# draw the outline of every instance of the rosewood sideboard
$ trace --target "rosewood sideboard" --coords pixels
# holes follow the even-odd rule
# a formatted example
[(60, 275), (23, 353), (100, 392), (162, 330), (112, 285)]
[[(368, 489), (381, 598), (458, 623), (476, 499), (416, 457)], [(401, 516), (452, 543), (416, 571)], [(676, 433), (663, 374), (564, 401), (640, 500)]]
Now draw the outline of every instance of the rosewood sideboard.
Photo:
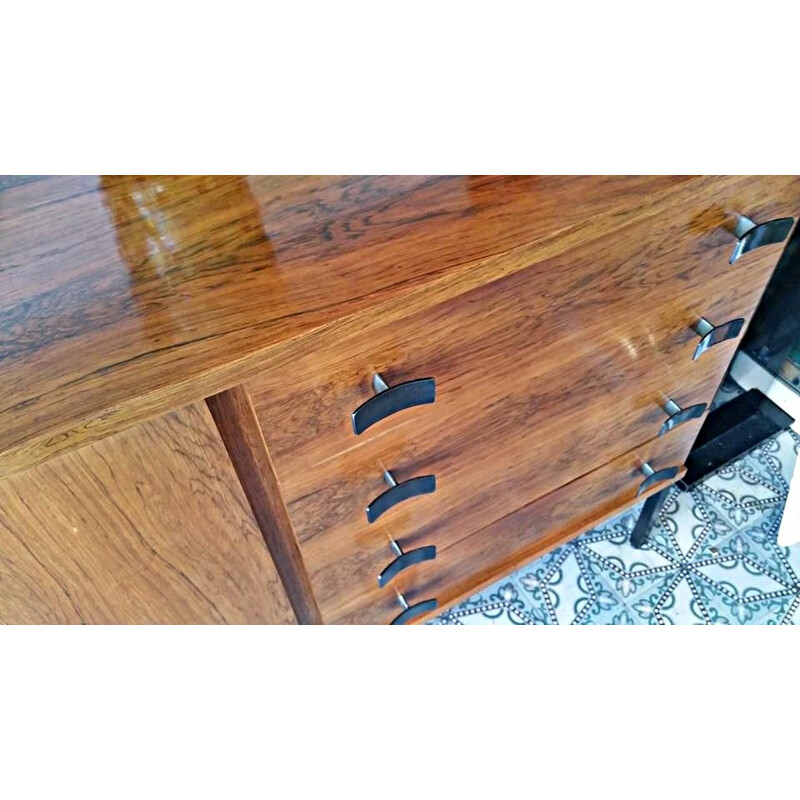
[(0, 621), (11, 623), (400, 623), (423, 620), (584, 530), (678, 480), (705, 414), (800, 210), (798, 177), (118, 177), (8, 177), (0, 180)]

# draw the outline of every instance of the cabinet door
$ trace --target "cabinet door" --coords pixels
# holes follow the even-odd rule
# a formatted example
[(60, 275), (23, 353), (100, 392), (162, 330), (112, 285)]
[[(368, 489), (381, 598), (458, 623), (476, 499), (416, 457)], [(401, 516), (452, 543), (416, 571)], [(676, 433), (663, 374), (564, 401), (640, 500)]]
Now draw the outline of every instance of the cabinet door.
[(207, 408), (201, 402), (0, 481), (0, 621), (7, 623), (292, 623), (296, 621), (259, 530)]

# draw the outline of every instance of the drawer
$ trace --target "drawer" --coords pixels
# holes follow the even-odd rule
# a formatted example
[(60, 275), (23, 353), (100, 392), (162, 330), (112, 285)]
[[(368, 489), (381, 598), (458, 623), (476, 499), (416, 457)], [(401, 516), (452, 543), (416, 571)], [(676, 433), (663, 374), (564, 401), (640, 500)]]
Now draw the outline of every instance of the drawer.
[[(436, 560), (407, 569), (389, 586), (380, 590), (375, 583), (339, 606), (333, 604), (322, 610), (327, 622), (339, 624), (386, 624), (402, 610), (396, 598), (400, 591), (411, 605), (430, 598), (438, 599), (438, 608), (429, 617), (587, 530), (663, 487), (656, 487), (639, 497), (635, 494), (642, 480), (641, 464), (647, 462), (657, 469), (683, 462), (691, 447), (700, 423), (696, 421), (675, 430), (671, 435), (648, 442), (519, 509), (439, 550)], [(386, 547), (387, 560), (392, 557)]]
[[(324, 618), (330, 619), (377, 592), (376, 575), (393, 557), (388, 544), (394, 539), (405, 549), (434, 544), (444, 552), (471, 535), (558, 491), (654, 438), (665, 417), (662, 408), (668, 397), (685, 406), (711, 400), (737, 344), (727, 341), (691, 360), (698, 337), (692, 329), (701, 316), (716, 322), (750, 316), (781, 249), (773, 245), (747, 254), (732, 267), (728, 262), (734, 240), (722, 227), (729, 209), (743, 208), (760, 220), (786, 211), (770, 201), (775, 185), (742, 183), (740, 196), (691, 197), (682, 205), (548, 256), (546, 248), (508, 254), (493, 268), (509, 273), (441, 302), (386, 321), (362, 320), (364, 328), (342, 336), (323, 331), (307, 346), (300, 345), (284, 368), (270, 369), (249, 384)], [(356, 437), (350, 426), (350, 411), (370, 396), (369, 379), (379, 371), (390, 384), (433, 375), (437, 380), (437, 402), (395, 414)], [(391, 469), (398, 481), (434, 473), (438, 491), (401, 503), (369, 526), (363, 508), (386, 488), (381, 475)], [(668, 434), (663, 441), (676, 447), (688, 437), (687, 451), (701, 422), (696, 421)]]
[[(445, 425), (441, 400), (448, 394), (459, 395), (447, 408), (458, 415), (470, 413), (477, 407), (498, 409), (508, 396), (515, 375), (528, 376), (559, 351), (555, 346), (560, 341), (589, 354), (593, 336), (615, 337), (621, 345), (649, 329), (673, 326), (675, 334), (686, 333), (687, 350), (693, 335), (687, 332), (701, 314), (716, 322), (750, 314), (779, 255), (780, 244), (749, 252), (731, 267), (728, 263), (734, 240), (724, 228), (739, 209), (760, 220), (798, 211), (780, 197), (796, 197), (800, 181), (788, 177), (709, 182), (657, 213), (593, 239), (591, 219), (579, 235), (571, 232), (551, 242), (507, 252), (415, 296), (384, 311), (320, 332), (288, 348), (285, 355), (247, 384), (283, 485), (293, 494), (305, 484), (309, 468), (400, 426), (416, 426), (432, 420)], [(437, 403), (394, 414), (359, 436), (353, 435), (349, 413), (372, 395), (371, 378), (378, 371), (390, 385), (430, 375), (437, 379)], [(475, 287), (437, 303), (429, 298), (458, 291), (452, 283)], [(631, 358), (638, 358), (637, 343), (631, 340)]]
[[(415, 425), (401, 426), (321, 464), (309, 467), (304, 482), (285, 494), (293, 522), (302, 544), (318, 539), (321, 552), (333, 557), (330, 563), (310, 565), (319, 574), (321, 603), (331, 594), (348, 593), (361, 575), (373, 579), (386, 542), (391, 537), (409, 545), (435, 543), (442, 546), (571, 481), (657, 435), (667, 415), (662, 411), (665, 397), (674, 398), (682, 407), (710, 402), (737, 344), (733, 340), (714, 347), (693, 363), (691, 342), (685, 341), (682, 331), (669, 345), (652, 347), (647, 336), (661, 343), (651, 328), (632, 333), (625, 343), (597, 337), (585, 349), (568, 345), (553, 354), (552, 364), (542, 358), (537, 371), (524, 381), (520, 372), (508, 379), (507, 395), (488, 408), (477, 405), (467, 413), (460, 413), (458, 393), (441, 392), (439, 413), (447, 422), (437, 425), (437, 418)], [(437, 477), (436, 492), (402, 501), (372, 524), (367, 523), (364, 507), (384, 490), (383, 469), (391, 470), (399, 482), (430, 473)], [(631, 359), (627, 346), (636, 347), (640, 357)], [(680, 429), (665, 434), (669, 439)]]
[[(576, 411), (566, 419), (557, 410), (548, 417), (547, 410), (530, 415), (530, 422), (502, 419), (510, 428), (494, 427), (484, 416), (464, 417), (457, 426), (429, 440), (405, 439), (403, 429), (389, 433), (382, 442), (342, 455), (325, 465), (328, 469), (315, 489), (288, 504), (322, 613), (370, 589), (389, 560), (389, 541), (396, 540), (405, 550), (432, 544), (444, 549), (469, 534), (574, 481), (614, 458), (652, 439), (666, 417), (658, 407), (658, 392), (647, 387), (638, 394), (632, 393), (617, 421), (599, 424), (600, 411), (583, 412), (580, 395), (576, 394)], [(436, 474), (436, 492), (412, 498), (395, 506), (370, 526), (364, 514), (365, 505), (385, 489), (380, 468), (391, 468), (399, 481), (426, 474)], [(685, 392), (685, 404), (710, 401), (732, 350), (714, 355), (716, 370), (704, 373), (705, 387)], [(681, 441), (686, 434), (693, 441), (703, 419), (697, 419), (667, 433), (660, 442)], [(605, 407), (615, 387), (612, 381), (607, 392), (596, 382), (584, 400), (590, 404), (599, 386)], [(532, 403), (544, 396), (542, 392), (532, 395)]]
[[(596, 309), (598, 287), (588, 286), (562, 299), (561, 314), (548, 314), (549, 304), (535, 305), (548, 284), (536, 265), (419, 315), (409, 328), (435, 332), (439, 348), (409, 337), (405, 345), (437, 368), (429, 371), (441, 376), (436, 403), (397, 414), (398, 421), (372, 436), (349, 437), (358, 444), (294, 470), (283, 461), (282, 486), (322, 609), (344, 603), (372, 584), (386, 560), (390, 538), (408, 548), (431, 543), (443, 548), (653, 438), (664, 421), (663, 403), (669, 396), (683, 406), (710, 402), (737, 344), (726, 341), (692, 360), (697, 337), (690, 326), (701, 314), (717, 321), (750, 314), (777, 254), (765, 250), (749, 253), (746, 268), (727, 266), (728, 246), (706, 265), (684, 264), (682, 272), (656, 258), (658, 278), (651, 282), (649, 269), (631, 280), (631, 293), (644, 292), (647, 303), (614, 299)], [(388, 468), (401, 481), (427, 474), (437, 475), (437, 493), (414, 498), (390, 510), (373, 525), (367, 524), (363, 508), (386, 488), (381, 475)], [(613, 269), (620, 252), (607, 253), (593, 243), (594, 260)], [(565, 254), (562, 266), (588, 259), (588, 253)], [(392, 347), (388, 334), (376, 347)], [(558, 326), (570, 314), (576, 325)]]

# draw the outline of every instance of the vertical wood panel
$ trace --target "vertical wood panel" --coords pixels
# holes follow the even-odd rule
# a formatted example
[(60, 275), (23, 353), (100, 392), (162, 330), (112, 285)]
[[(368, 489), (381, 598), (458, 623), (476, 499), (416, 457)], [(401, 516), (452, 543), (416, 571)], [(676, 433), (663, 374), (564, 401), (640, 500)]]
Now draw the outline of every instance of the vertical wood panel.
[(322, 619), (300, 551), (297, 538), (281, 495), (280, 488), (264, 438), (249, 397), (244, 387), (239, 386), (209, 398), (207, 403), (262, 532), (290, 601), (301, 624), (320, 624)]
[(207, 408), (201, 402), (0, 481), (0, 622), (14, 623), (295, 623), (296, 619)]

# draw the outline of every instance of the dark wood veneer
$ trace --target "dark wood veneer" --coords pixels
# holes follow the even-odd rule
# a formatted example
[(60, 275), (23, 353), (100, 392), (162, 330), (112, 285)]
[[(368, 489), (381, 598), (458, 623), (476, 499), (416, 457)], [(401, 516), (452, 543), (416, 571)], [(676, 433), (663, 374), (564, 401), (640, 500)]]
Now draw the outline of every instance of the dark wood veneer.
[[(697, 338), (691, 327), (702, 314), (718, 320), (751, 315), (776, 258), (775, 248), (759, 250), (732, 266), (727, 263), (733, 240), (715, 216), (698, 226), (695, 214), (709, 200), (700, 193), (650, 219), (636, 222), (548, 257), (540, 248), (532, 248), (527, 266), (445, 300), (351, 334), (316, 336), (314, 349), (294, 348), (295, 358), (248, 381), (323, 614), (367, 592), (386, 561), (391, 537), (408, 547), (432, 544), (442, 549), (657, 436), (666, 415), (662, 407), (668, 397), (684, 405), (711, 401), (737, 344), (728, 341), (691, 360)], [(437, 377), (437, 400), (433, 405), (406, 410), (379, 423), (357, 438), (349, 426), (349, 411), (369, 395), (371, 374), (378, 371), (392, 384), (428, 374)], [(436, 474), (437, 493), (404, 503), (370, 526), (364, 525), (363, 508), (382, 487), (382, 471), (392, 469), (400, 481), (421, 474)], [(755, 205), (759, 188), (746, 187), (740, 201)]]

